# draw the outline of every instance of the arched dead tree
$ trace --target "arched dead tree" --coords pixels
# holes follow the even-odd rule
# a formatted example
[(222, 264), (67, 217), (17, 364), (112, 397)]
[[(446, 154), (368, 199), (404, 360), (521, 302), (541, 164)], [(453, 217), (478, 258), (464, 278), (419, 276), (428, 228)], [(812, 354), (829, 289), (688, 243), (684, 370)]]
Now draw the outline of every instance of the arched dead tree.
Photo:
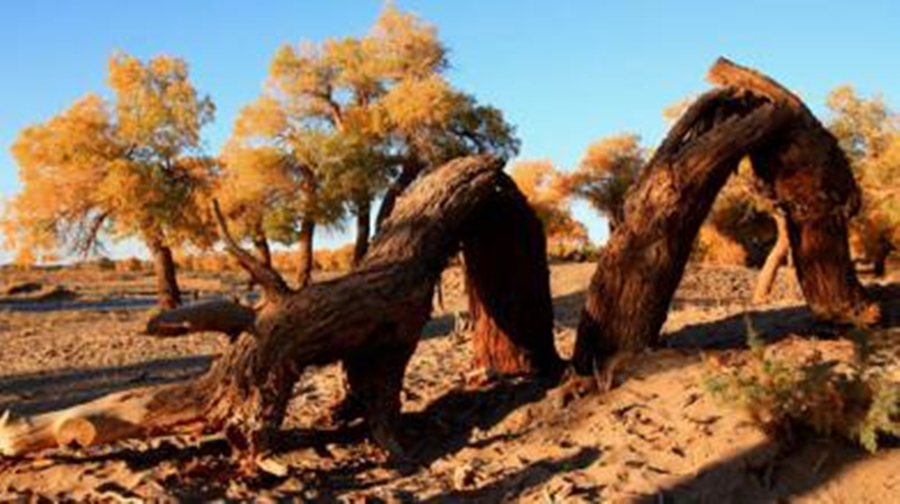
[[(554, 348), (552, 295), (550, 289), (545, 236), (542, 223), (519, 191), (510, 188), (482, 207), (467, 223), (463, 246), (466, 281), (471, 316), (474, 321), (473, 341), (476, 365), (494, 373), (505, 375), (533, 374), (554, 377), (563, 371), (563, 363)], [(506, 178), (503, 183), (513, 183)]]
[[(392, 452), (399, 449), (394, 433), (400, 406), (400, 392), (404, 370), (431, 310), (433, 290), (449, 257), (457, 251), (473, 218), (502, 200), (522, 198), (515, 186), (494, 159), (474, 156), (453, 161), (421, 178), (398, 202), (359, 268), (349, 275), (292, 292), (279, 274), (236, 245), (222, 225), (228, 249), (265, 290), (265, 301), (256, 314), (252, 327), (201, 377), (186, 383), (141, 388), (113, 394), (83, 405), (30, 418), (3, 419), (0, 423), (0, 454), (15, 455), (72, 442), (82, 446), (181, 430), (204, 431), (224, 430), (231, 443), (249, 457), (267, 449), (282, 422), (295, 380), (307, 366), (344, 359), (352, 387), (366, 407), (365, 415), (375, 440)], [(524, 355), (553, 351), (554, 358), (541, 355), (541, 362), (558, 360), (551, 343), (531, 339)], [(528, 269), (528, 265), (518, 261), (516, 275), (547, 275), (546, 266)], [(492, 253), (503, 254), (499, 243), (493, 242)], [(509, 250), (524, 246), (520, 243), (507, 243)]]
[(786, 211), (794, 260), (802, 288), (812, 311), (819, 317), (836, 322), (871, 323), (880, 318), (878, 307), (868, 300), (852, 269), (847, 244), (846, 221), (858, 208), (859, 192), (844, 156), (836, 142), (795, 95), (763, 75), (720, 58), (710, 71), (709, 80), (723, 87), (707, 92), (680, 118), (644, 169), (627, 199), (624, 222), (611, 237), (598, 262), (578, 329), (574, 365), (579, 374), (603, 373), (607, 386), (621, 359), (657, 342), (670, 302), (683, 273), (692, 244), (714, 198), (743, 155), (751, 155), (756, 175), (769, 185), (777, 203)]

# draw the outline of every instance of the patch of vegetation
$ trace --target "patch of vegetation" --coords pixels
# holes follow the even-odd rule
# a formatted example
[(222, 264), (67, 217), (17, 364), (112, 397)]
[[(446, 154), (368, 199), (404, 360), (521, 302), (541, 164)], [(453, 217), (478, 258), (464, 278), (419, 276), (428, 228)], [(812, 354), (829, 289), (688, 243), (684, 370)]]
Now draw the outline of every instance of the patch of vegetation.
[(744, 359), (727, 362), (713, 358), (707, 358), (708, 371), (703, 381), (704, 389), (722, 402), (744, 409), (755, 423), (770, 435), (788, 439), (796, 427), (805, 426), (822, 435), (841, 435), (857, 442), (871, 452), (878, 450), (879, 440), (885, 437), (900, 437), (900, 384), (886, 377), (884, 360), (880, 359), (872, 344), (877, 336), (874, 332), (860, 331), (853, 333), (854, 351), (853, 360), (826, 359), (818, 349), (799, 359), (766, 351), (765, 341), (746, 318), (749, 350)]

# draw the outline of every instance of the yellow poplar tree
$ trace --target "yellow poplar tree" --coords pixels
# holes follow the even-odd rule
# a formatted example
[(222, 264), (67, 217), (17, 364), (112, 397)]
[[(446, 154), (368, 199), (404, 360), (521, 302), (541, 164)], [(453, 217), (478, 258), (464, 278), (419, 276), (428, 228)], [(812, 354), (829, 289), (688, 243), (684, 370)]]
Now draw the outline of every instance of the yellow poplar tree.
[(879, 276), (884, 275), (887, 256), (895, 249), (900, 236), (900, 152), (900, 117), (890, 109), (880, 96), (869, 98), (860, 97), (852, 86), (841, 86), (832, 91), (827, 98), (827, 104), (834, 115), (828, 126), (849, 158), (857, 179), (863, 190), (863, 209), (852, 223), (852, 230), (859, 240), (867, 259), (872, 261), (875, 274)]
[[(234, 179), (233, 187), (244, 187), (244, 182), (275, 177), (283, 183), (266, 185), (262, 192), (222, 196), (224, 200), (244, 201), (244, 208), (265, 208), (264, 212), (248, 211), (246, 217), (264, 223), (256, 228), (267, 230), (265, 212), (278, 212), (280, 225), (293, 216), (300, 249), (299, 285), (307, 284), (312, 266), (313, 233), (317, 224), (333, 224), (349, 213), (356, 218), (355, 262), (360, 260), (367, 248), (371, 225), (371, 204), (375, 197), (386, 189), (378, 221), (390, 213), (395, 197), (428, 165), (473, 152), (490, 152), (505, 156), (515, 153), (519, 143), (497, 109), (479, 105), (472, 97), (455, 90), (441, 75), (447, 67), (446, 52), (434, 27), (388, 4), (368, 35), (281, 47), (272, 62), (266, 87), (261, 97), (242, 111), (223, 155), (228, 178)], [(281, 175), (265, 175), (253, 172), (277, 172)]]
[(63, 112), (43, 123), (26, 128), (19, 135), (12, 149), (24, 189), (10, 203), (7, 241), (19, 248), (51, 249), (68, 247), (85, 254), (96, 249), (102, 235), (106, 234), (115, 239), (134, 237), (142, 240), (153, 256), (156, 269), (160, 306), (171, 307), (180, 303), (180, 296), (171, 249), (189, 239), (202, 246), (210, 243), (205, 209), (216, 167), (212, 161), (201, 156), (200, 129), (213, 119), (214, 106), (208, 98), (199, 96), (190, 82), (186, 63), (178, 58), (160, 56), (144, 62), (125, 54), (116, 54), (109, 60), (109, 83), (113, 98), (109, 102), (96, 95), (88, 95)]
[(634, 134), (621, 134), (601, 139), (590, 145), (576, 170), (565, 178), (564, 183), (568, 194), (584, 200), (596, 210), (607, 218), (611, 234), (624, 218), (624, 205), (626, 193), (637, 177), (646, 160), (646, 151), (640, 146), (640, 137)]

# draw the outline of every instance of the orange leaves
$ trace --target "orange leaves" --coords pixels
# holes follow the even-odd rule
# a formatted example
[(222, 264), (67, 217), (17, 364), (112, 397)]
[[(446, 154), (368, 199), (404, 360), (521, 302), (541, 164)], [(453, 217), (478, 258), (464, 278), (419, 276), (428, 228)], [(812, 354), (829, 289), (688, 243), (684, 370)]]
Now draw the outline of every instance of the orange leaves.
[(568, 197), (563, 188), (563, 176), (555, 169), (550, 161), (544, 160), (537, 161), (522, 161), (515, 164), (512, 169), (511, 176), (544, 224), (545, 231), (551, 250), (556, 246), (555, 242), (568, 242), (572, 245), (585, 246), (588, 241), (587, 231), (583, 225), (572, 217), (568, 202)]
[(585, 200), (593, 207), (609, 219), (611, 228), (616, 226), (623, 218), (625, 197), (629, 188), (636, 179), (645, 161), (644, 149), (640, 145), (640, 138), (633, 134), (621, 134), (599, 140), (589, 147), (577, 170), (565, 179), (564, 186), (567, 193)]
[(213, 173), (208, 161), (192, 155), (199, 150), (201, 127), (212, 119), (213, 108), (209, 98), (200, 98), (188, 79), (187, 65), (180, 59), (162, 56), (145, 63), (124, 53), (111, 57), (109, 81), (115, 99), (111, 105), (95, 95), (88, 95), (45, 123), (23, 129), (12, 149), (19, 167), (23, 190), (10, 205), (10, 214), (19, 235), (17, 248), (50, 249), (66, 245), (85, 251), (95, 244), (101, 232), (112, 230), (114, 237), (161, 235), (166, 242), (177, 243), (189, 238), (208, 243), (199, 207), (205, 205), (201, 194), (208, 194)]

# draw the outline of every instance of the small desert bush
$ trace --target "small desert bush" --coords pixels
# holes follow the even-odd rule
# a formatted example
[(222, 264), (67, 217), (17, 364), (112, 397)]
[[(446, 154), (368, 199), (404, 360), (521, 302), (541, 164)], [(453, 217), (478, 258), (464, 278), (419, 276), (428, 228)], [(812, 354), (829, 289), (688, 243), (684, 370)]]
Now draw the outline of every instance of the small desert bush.
[(715, 397), (726, 404), (735, 405), (746, 411), (754, 422), (770, 435), (788, 439), (796, 427), (805, 426), (822, 435), (841, 435), (859, 443), (871, 452), (877, 450), (879, 438), (883, 436), (900, 437), (900, 383), (886, 378), (883, 366), (874, 359), (868, 333), (857, 333), (854, 338), (854, 356), (851, 362), (835, 359), (826, 359), (819, 350), (798, 359), (767, 352), (765, 344), (747, 320), (749, 350), (746, 358), (740, 362), (725, 362), (712, 358), (707, 358), (708, 371), (704, 379), (704, 388)]

